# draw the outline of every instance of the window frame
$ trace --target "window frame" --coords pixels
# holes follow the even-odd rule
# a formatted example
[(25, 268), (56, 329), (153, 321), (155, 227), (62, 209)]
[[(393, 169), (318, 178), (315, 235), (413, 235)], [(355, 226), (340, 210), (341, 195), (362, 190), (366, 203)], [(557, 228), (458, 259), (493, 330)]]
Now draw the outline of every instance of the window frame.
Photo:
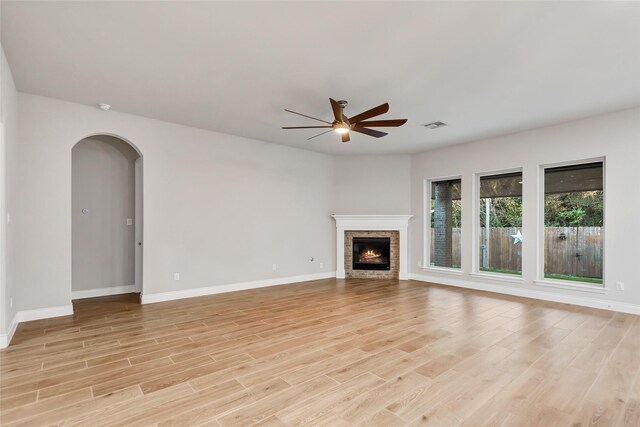
[(521, 229), (524, 238), (528, 234), (525, 228), (524, 217), (525, 204), (524, 189), (525, 176), (523, 167), (515, 167), (504, 169), (486, 171), (474, 174), (473, 191), (473, 211), (474, 219), (472, 223), (473, 242), (472, 255), (472, 276), (480, 277), (484, 277), (512, 282), (524, 283), (525, 257), (526, 247), (523, 245), (521, 249), (521, 263), (522, 269), (519, 275), (513, 275), (505, 273), (484, 272), (480, 270), (480, 241), (479, 232), (481, 228), (480, 219), (480, 181), (482, 177), (518, 173), (522, 174), (523, 186), (523, 193), (522, 197), (523, 209), (523, 223)]
[(462, 253), (464, 249), (464, 233), (461, 232), (460, 241), (461, 259), (460, 268), (447, 267), (431, 266), (430, 262), (431, 256), (431, 229), (430, 225), (432, 216), (431, 211), (431, 193), (432, 183), (440, 181), (455, 180), (460, 180), (461, 184), (461, 200), (462, 218), (464, 218), (464, 205), (463, 201), (464, 179), (461, 174), (436, 177), (424, 178), (423, 183), (423, 218), (424, 222), (423, 231), (423, 246), (422, 269), (431, 271), (442, 272), (457, 275), (462, 275), (464, 270), (464, 265)]
[[(600, 156), (589, 158), (544, 164), (539, 165), (538, 172), (538, 192), (537, 203), (538, 207), (537, 220), (537, 269), (535, 285), (553, 288), (570, 289), (599, 293), (606, 293), (609, 289), (607, 285), (606, 275), (607, 219), (607, 175), (606, 156)], [(545, 170), (554, 168), (579, 165), (602, 162), (603, 190), (603, 226), (604, 230), (603, 234), (602, 267), (603, 275), (601, 284), (595, 283), (588, 283), (570, 280), (545, 278), (545, 197), (546, 193), (545, 182)]]

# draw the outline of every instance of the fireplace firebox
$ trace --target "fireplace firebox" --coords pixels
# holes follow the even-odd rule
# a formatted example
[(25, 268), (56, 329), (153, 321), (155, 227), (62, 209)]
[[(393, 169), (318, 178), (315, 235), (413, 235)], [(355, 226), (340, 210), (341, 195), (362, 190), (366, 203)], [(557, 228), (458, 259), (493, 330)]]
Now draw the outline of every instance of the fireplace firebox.
[(390, 270), (390, 247), (391, 239), (388, 237), (353, 237), (353, 270)]

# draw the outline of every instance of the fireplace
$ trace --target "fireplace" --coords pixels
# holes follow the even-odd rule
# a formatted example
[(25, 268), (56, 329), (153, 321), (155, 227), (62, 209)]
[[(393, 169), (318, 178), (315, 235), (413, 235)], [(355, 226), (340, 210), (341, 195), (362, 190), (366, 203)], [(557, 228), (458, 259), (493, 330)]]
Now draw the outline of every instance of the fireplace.
[(390, 237), (353, 237), (353, 242), (352, 246), (353, 250), (352, 265), (353, 270), (390, 270), (391, 266), (390, 250), (391, 242)]
[[(407, 234), (408, 222), (412, 215), (337, 215), (332, 215), (336, 222), (336, 278), (343, 279), (396, 279), (405, 280), (409, 279), (408, 268), (408, 244)], [(388, 252), (378, 255), (375, 250), (380, 248), (370, 248), (374, 252), (366, 254), (364, 261), (371, 261), (363, 267), (360, 262), (360, 246), (357, 255), (354, 250), (354, 241), (361, 238), (372, 239), (384, 238), (389, 246)], [(377, 265), (382, 263), (372, 261), (379, 261), (386, 256), (390, 266), (381, 270), (375, 270), (370, 268), (381, 268)]]

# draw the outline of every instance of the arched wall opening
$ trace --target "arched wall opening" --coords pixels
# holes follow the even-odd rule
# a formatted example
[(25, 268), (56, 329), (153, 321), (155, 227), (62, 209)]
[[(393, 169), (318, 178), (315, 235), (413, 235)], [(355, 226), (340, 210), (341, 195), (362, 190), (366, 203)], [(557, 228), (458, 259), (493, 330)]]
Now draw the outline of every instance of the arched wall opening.
[(72, 147), (72, 299), (76, 299), (137, 292), (142, 292), (142, 156), (138, 149), (125, 139), (114, 135), (96, 134), (84, 138)]

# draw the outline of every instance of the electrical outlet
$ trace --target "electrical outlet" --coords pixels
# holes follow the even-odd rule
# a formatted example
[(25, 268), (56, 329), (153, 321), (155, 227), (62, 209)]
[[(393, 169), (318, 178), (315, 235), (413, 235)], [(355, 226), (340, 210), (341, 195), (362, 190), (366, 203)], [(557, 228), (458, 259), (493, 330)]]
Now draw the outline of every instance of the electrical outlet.
[(180, 273), (174, 273), (174, 279), (175, 281), (179, 281), (180, 279)]
[(323, 269), (324, 264), (321, 262), (319, 264), (319, 268), (322, 269)]
[(132, 218), (128, 218), (126, 219), (126, 223), (128, 226), (132, 226), (133, 224), (133, 220)]
[(625, 289), (625, 285), (624, 282), (616, 282), (616, 289), (620, 291), (623, 291)]
[(277, 270), (277, 266), (276, 264), (272, 264), (272, 270), (275, 271)]

